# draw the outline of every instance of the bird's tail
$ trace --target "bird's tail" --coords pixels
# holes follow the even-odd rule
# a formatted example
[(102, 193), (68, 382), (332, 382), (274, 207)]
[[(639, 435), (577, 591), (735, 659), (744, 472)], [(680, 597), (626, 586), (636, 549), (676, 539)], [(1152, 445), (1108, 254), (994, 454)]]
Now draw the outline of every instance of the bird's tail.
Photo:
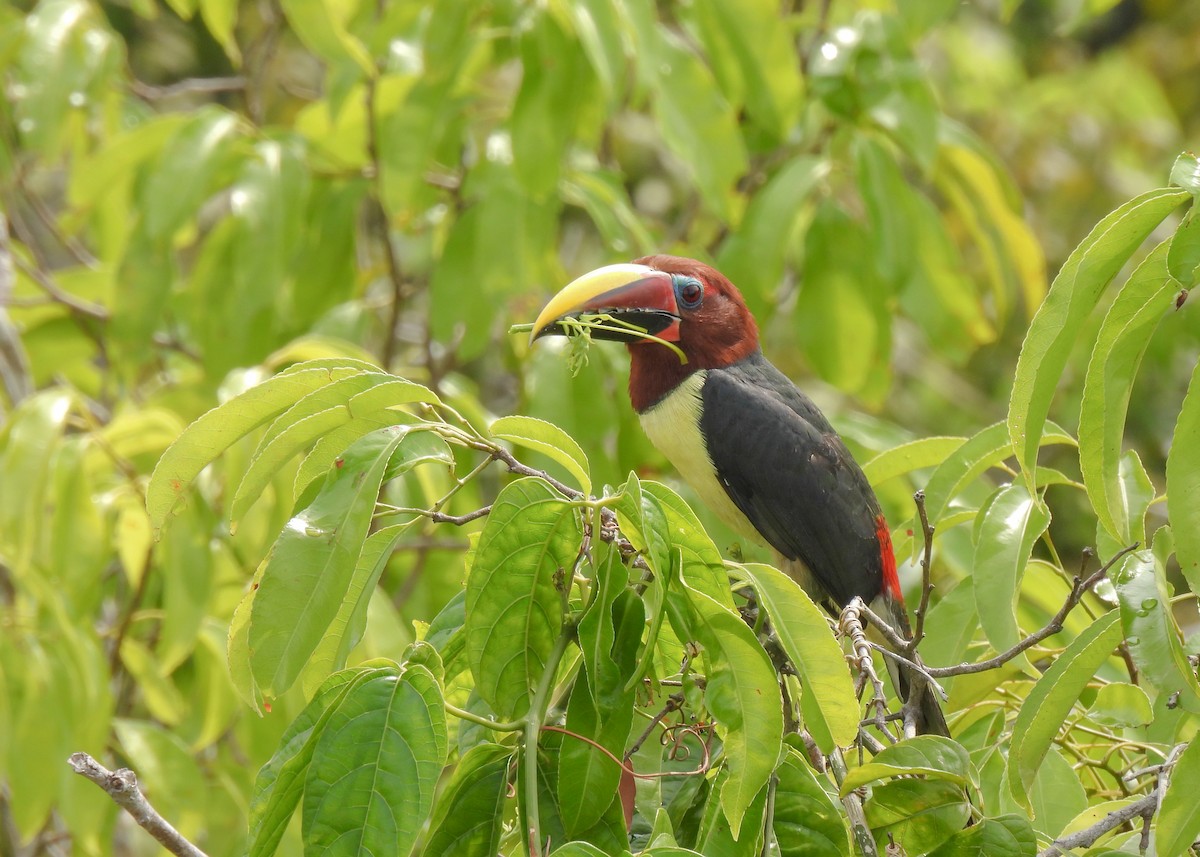
[[(917, 675), (911, 667), (885, 656), (884, 661), (899, 698), (907, 703), (912, 693), (920, 693), (916, 706), (916, 734), (933, 734), (950, 737), (949, 729), (935, 688), (929, 685), (928, 681)], [(912, 633), (904, 602), (884, 592), (871, 603), (871, 608), (904, 637), (911, 639)], [(920, 665), (920, 659), (914, 654), (913, 659)]]

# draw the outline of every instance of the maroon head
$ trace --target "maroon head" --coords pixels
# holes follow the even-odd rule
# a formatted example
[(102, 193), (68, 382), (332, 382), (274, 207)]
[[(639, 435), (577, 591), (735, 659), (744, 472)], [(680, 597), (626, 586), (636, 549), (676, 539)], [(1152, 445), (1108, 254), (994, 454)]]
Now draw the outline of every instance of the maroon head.
[[(627, 342), (631, 355), (630, 395), (635, 409), (641, 411), (653, 404), (695, 370), (725, 367), (755, 352), (759, 349), (757, 326), (737, 288), (717, 270), (696, 260), (668, 255), (652, 255), (627, 263), (603, 267), (577, 278), (552, 298), (535, 321), (533, 338), (569, 332), (563, 321), (584, 316), (608, 315), (629, 328), (593, 330), (593, 337)], [(675, 350), (650, 337), (676, 344), (683, 357)]]

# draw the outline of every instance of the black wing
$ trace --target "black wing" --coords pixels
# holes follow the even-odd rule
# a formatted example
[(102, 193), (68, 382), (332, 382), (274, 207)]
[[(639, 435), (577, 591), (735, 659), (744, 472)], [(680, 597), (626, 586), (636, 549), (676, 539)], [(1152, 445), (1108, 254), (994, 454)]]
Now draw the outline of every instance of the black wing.
[(878, 535), (880, 508), (868, 481), (843, 442), (811, 400), (759, 353), (728, 367), (709, 371), (703, 387), (701, 428), (719, 481), (737, 506), (770, 545), (787, 558), (801, 560), (824, 589), (841, 606), (857, 595), (870, 603), (883, 588), (883, 564)]

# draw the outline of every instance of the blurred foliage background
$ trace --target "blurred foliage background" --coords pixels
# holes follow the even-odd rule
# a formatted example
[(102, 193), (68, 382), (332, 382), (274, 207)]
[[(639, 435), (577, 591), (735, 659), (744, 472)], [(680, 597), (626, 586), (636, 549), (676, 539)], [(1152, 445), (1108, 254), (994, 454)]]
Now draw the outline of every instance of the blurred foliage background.
[[(1050, 0), (824, 2), (593, 0), (414, 2), (178, 0), (18, 0), (0, 11), (0, 563), (0, 854), (151, 853), (151, 846), (116, 826), (116, 811), (62, 763), (71, 750), (111, 751), (139, 771), (164, 813), (215, 855), (238, 850), (251, 778), (302, 701), (298, 691), (262, 720), (239, 708), (225, 672), (225, 633), (235, 604), (289, 513), (295, 461), (232, 535), (224, 486), (245, 467), (252, 444), (211, 470), (196, 501), (157, 542), (144, 512), (143, 484), (161, 452), (193, 418), (277, 368), (310, 356), (357, 356), (429, 385), (472, 420), (521, 411), (560, 424), (590, 452), (596, 484), (620, 482), (629, 471), (672, 477), (641, 433), (624, 397), (624, 352), (596, 347), (576, 379), (553, 349), (507, 334), (566, 280), (594, 266), (661, 251), (711, 260), (747, 293), (772, 360), (813, 394), (862, 456), (930, 435), (969, 435), (1004, 417), (1019, 343), (1053, 273), (1096, 221), (1129, 196), (1162, 184), (1176, 154), (1200, 137), (1200, 5), (1162, 0)], [(360, 656), (393, 653), (461, 587), (463, 532), (428, 529), (397, 551), (375, 596)], [(1167, 444), (1200, 337), (1197, 309), (1189, 305), (1164, 321), (1133, 391), (1127, 434), (1160, 487)], [(1064, 558), (1095, 541), (1095, 520), (1066, 489), (1051, 530)], [(962, 526), (941, 536), (938, 575), (947, 588), (970, 564), (970, 533)], [(914, 479), (878, 486), (893, 524), (910, 519)], [(1083, 363), (1051, 415), (1073, 431)], [(411, 506), (442, 495), (447, 477), (421, 476)], [(500, 483), (494, 473), (456, 500), (476, 508)]]

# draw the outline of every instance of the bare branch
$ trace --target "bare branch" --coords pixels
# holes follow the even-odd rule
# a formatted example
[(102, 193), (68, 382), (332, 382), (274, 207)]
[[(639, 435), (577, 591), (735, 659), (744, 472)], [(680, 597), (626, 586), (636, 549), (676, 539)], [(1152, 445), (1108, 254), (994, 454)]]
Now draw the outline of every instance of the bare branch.
[(931, 580), (931, 562), (934, 528), (929, 521), (926, 508), (924, 491), (920, 490), (913, 494), (921, 525), (923, 541), (923, 553), (920, 563), (922, 571), (922, 588), (920, 601), (914, 615), (915, 622), (912, 639), (900, 649), (904, 654), (911, 657), (924, 637), (925, 620), (933, 587)]
[(1070, 835), (1056, 840), (1046, 849), (1038, 853), (1038, 857), (1060, 857), (1073, 849), (1090, 847), (1105, 834), (1119, 826), (1138, 818), (1142, 818), (1143, 830), (1142, 852), (1146, 847), (1146, 832), (1154, 815), (1159, 809), (1168, 784), (1171, 772), (1187, 744), (1179, 744), (1174, 746), (1163, 763), (1155, 767), (1157, 782), (1153, 792), (1126, 806), (1109, 813), (1094, 825)]
[(189, 78), (166, 85), (153, 85), (136, 80), (130, 81), (130, 89), (138, 97), (147, 101), (164, 100), (186, 95), (199, 94), (213, 94), (245, 90), (248, 82), (242, 77), (233, 76), (231, 77)]
[(1076, 577), (1066, 600), (1058, 612), (1043, 628), (1025, 638), (1006, 651), (987, 660), (976, 663), (963, 663), (953, 666), (937, 668), (928, 666), (925, 671), (932, 677), (943, 677), (978, 673), (997, 668), (1001, 666), (1048, 637), (1062, 631), (1066, 617), (1080, 602), (1084, 594), (1093, 588), (1119, 560), (1139, 547), (1139, 543), (1135, 542), (1119, 551), (1105, 564), (1085, 580)]
[(205, 853), (187, 840), (152, 807), (138, 788), (136, 776), (129, 768), (109, 771), (88, 754), (78, 752), (71, 755), (68, 761), (76, 773), (85, 777), (101, 788), (116, 804), (122, 808), (144, 829), (167, 850), (180, 857), (206, 857)]

